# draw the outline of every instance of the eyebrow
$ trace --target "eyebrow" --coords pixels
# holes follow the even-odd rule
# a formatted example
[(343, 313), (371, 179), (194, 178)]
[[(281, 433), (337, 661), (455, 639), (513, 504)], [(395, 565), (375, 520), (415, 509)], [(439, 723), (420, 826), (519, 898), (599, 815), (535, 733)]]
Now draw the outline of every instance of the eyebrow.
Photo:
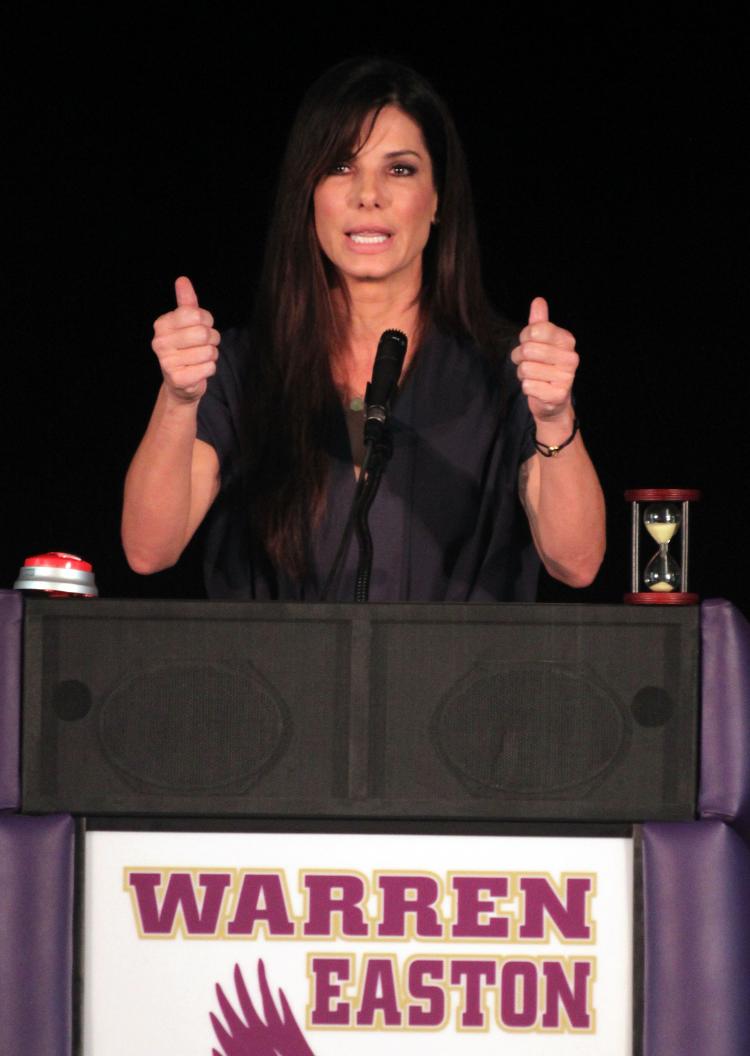
[(398, 150), (389, 152), (384, 155), (387, 158), (392, 158), (401, 156), (406, 155), (413, 155), (421, 160), (422, 156), (419, 152), (409, 149)]

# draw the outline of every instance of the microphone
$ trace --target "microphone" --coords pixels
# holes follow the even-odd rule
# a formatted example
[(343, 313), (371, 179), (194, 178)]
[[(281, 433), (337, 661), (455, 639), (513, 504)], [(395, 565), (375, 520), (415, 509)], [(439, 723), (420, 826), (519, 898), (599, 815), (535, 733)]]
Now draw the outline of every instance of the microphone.
[(403, 332), (393, 329), (385, 331), (380, 338), (373, 368), (372, 378), (367, 386), (365, 396), (365, 442), (378, 440), (387, 417), (390, 401), (399, 381), (407, 348), (407, 337)]

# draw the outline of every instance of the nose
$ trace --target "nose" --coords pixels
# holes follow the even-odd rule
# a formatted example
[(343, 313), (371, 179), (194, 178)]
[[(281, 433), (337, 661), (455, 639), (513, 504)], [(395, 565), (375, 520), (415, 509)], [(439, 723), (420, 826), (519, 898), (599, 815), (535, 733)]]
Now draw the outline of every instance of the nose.
[(383, 181), (376, 172), (360, 172), (353, 181), (351, 187), (352, 199), (350, 203), (354, 208), (383, 208), (387, 203), (387, 191)]

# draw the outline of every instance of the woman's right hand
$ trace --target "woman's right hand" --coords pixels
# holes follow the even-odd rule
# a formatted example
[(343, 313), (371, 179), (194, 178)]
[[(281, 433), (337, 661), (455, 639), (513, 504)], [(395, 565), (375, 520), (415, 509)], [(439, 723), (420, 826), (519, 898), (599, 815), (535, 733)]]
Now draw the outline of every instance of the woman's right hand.
[(155, 321), (152, 347), (159, 360), (167, 395), (183, 403), (197, 403), (206, 391), (207, 379), (215, 373), (220, 334), (213, 326), (213, 316), (206, 310), (201, 308), (191, 281), (183, 275), (175, 281), (176, 309), (161, 316)]

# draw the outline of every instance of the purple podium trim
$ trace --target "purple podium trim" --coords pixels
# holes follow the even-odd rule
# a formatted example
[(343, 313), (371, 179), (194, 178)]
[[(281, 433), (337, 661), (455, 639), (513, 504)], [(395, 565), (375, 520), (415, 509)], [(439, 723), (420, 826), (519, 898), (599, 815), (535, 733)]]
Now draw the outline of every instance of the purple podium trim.
[(0, 590), (0, 810), (18, 809), (20, 802), (20, 780), (19, 776), (20, 756), (19, 732), (20, 727), (21, 673), (21, 646), (23, 603), (21, 595), (12, 591)]
[(69, 1056), (71, 1051), (72, 1025), (74, 851), (74, 828), (72, 818), (62, 815), (32, 817), (8, 815), (0, 818), (0, 1053), (37, 1054), (47, 1056)]
[(680, 823), (646, 823), (643, 828), (644, 975), (644, 1056), (747, 1056), (750, 1049), (750, 849), (730, 826), (716, 820)]
[(726, 820), (750, 842), (750, 626), (739, 611), (726, 601), (717, 599), (703, 602), (701, 616), (702, 650), (702, 716), (699, 814), (703, 817)]

